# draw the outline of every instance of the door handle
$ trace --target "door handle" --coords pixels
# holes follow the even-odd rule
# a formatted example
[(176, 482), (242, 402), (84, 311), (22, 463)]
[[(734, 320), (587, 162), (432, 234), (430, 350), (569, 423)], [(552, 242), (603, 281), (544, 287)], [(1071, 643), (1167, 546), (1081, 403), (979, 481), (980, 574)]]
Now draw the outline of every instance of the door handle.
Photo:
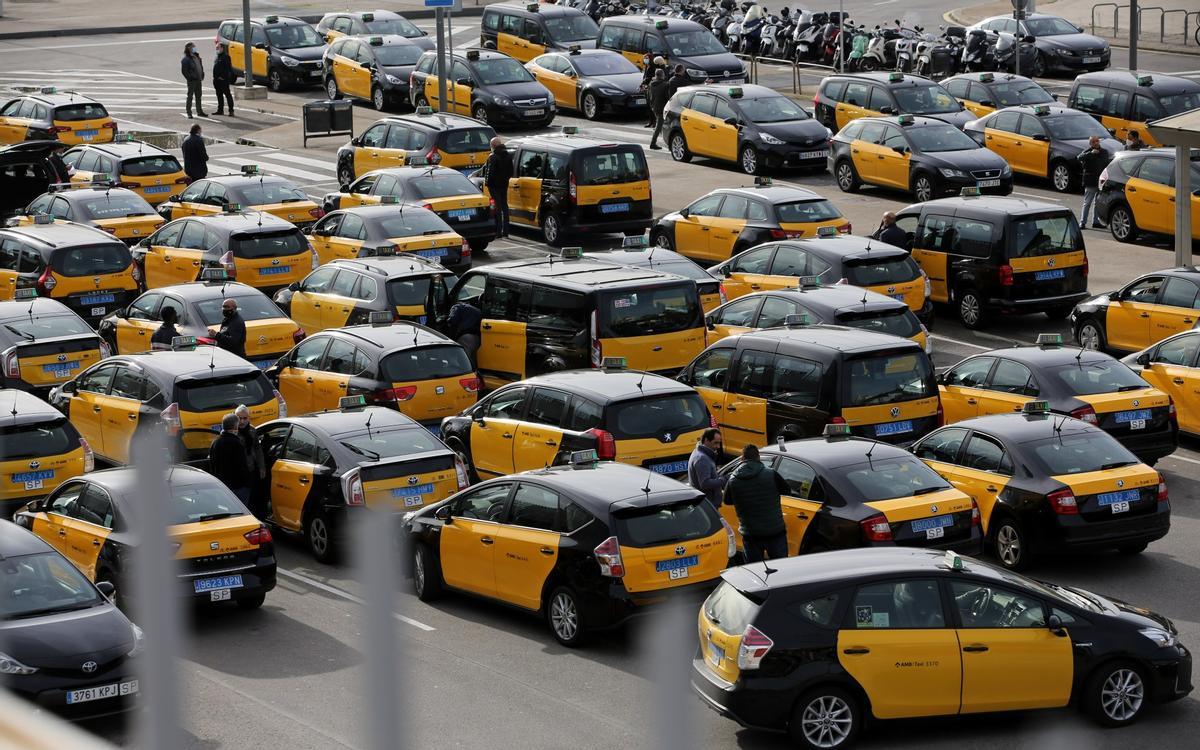
[(716, 409), (723, 409), (722, 405), (714, 403), (710, 404), (711, 408)]
[(58, 531), (58, 535), (64, 537), (66, 536), (66, 532), (65, 529), (59, 529)]
[(808, 520), (809, 516), (805, 513), (796, 513), (796, 517), (802, 520)]
[(974, 644), (972, 645), (964, 646), (962, 650), (968, 653), (977, 653), (986, 652), (990, 649), (986, 645), (978, 644)]
[(172, 259), (172, 257), (170, 256), (164, 256), (163, 260), (166, 262), (170, 262)]
[(977, 400), (973, 398), (969, 398), (968, 397), (967, 402), (969, 405), (973, 405), (977, 404)]
[(345, 390), (347, 386), (347, 382), (340, 382), (342, 383), (338, 383), (338, 388), (341, 389)]
[(1144, 312), (1140, 313), (1139, 317), (1144, 318), (1148, 318), (1150, 317), (1148, 313)]
[(539, 550), (540, 553), (547, 556), (552, 556), (556, 553), (553, 549), (546, 547), (541, 547)]
[(298, 482), (301, 484), (308, 484), (310, 481), (308, 477), (300, 476), (302, 477), (298, 477)]
[(93, 406), (93, 412), (98, 413), (102, 412), (102, 408), (99, 406)]
[(314, 379), (310, 377), (306, 379), (306, 382), (311, 384), (311, 383), (315, 382), (312, 380)]
[(314, 302), (313, 305), (313, 307), (318, 309), (321, 307), (320, 303), (316, 302)]
[(1183, 385), (1186, 381), (1182, 378), (1177, 377), (1172, 379), (1172, 383), (1179, 385)]
[(481, 327), (485, 330), (491, 330), (492, 328), (491, 324), (485, 323)]
[(139, 417), (136, 413), (131, 413), (127, 415), (127, 416), (129, 420), (134, 421)]
[(706, 226), (701, 226), (702, 231), (710, 231), (710, 227)]
[(1137, 191), (1136, 187), (1127, 187), (1128, 192), (1137, 192)]
[(555, 441), (551, 440), (545, 440), (545, 445), (553, 447), (558, 445), (559, 444)]
[(506, 439), (510, 439), (513, 437), (512, 433), (503, 433), (502, 437)]
[(733, 406), (729, 406), (727, 410), (732, 412), (737, 410), (737, 407)]
[(760, 286), (756, 284), (751, 284), (750, 287), (752, 289), (756, 289), (754, 290), (760, 289)]
[(854, 647), (850, 648), (843, 649), (843, 653), (847, 655), (862, 655), (870, 653), (870, 649), (865, 647)]
[(1017, 142), (1014, 144), (1018, 147), (1021, 147), (1023, 144), (1021, 142)]
[(1193, 319), (1188, 318), (1184, 318), (1183, 321), (1186, 324), (1191, 324), (1194, 322)]
[(985, 488), (989, 492), (997, 492), (998, 488), (994, 486), (990, 485)]
[(993, 140), (993, 136), (989, 135), (988, 134), (985, 138), (985, 140)]
[(101, 541), (98, 539), (93, 539), (92, 544), (97, 547), (101, 546)]
[(495, 541), (489, 537), (481, 537), (480, 540), (481, 543), (487, 545), (492, 545)]

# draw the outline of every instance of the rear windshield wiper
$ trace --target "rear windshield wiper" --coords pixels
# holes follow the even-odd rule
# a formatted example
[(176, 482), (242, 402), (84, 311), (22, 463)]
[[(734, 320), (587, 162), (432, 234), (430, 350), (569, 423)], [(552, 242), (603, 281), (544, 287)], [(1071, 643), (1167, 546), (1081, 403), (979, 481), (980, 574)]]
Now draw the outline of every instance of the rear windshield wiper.
[(1121, 385), (1117, 390), (1117, 392), (1126, 392), (1126, 391), (1142, 389), (1146, 387), (1146, 385), (1140, 384)]
[(16, 335), (24, 337), (27, 341), (35, 341), (36, 337), (29, 333), (20, 330), (8, 324), (4, 324), (5, 328)]
[(1136, 463), (1136, 461), (1121, 461), (1117, 462), (1112, 462), (1103, 464), (1099, 467), (1101, 471), (1128, 466)]
[(382, 455), (368, 449), (364, 449), (347, 442), (340, 442), (340, 444), (349, 450), (357, 454), (368, 458), (372, 460), (379, 460)]
[(217, 512), (219, 513), (214, 513), (202, 515), (195, 520), (195, 522), (203, 522), (222, 519), (242, 515), (241, 513), (233, 512)]

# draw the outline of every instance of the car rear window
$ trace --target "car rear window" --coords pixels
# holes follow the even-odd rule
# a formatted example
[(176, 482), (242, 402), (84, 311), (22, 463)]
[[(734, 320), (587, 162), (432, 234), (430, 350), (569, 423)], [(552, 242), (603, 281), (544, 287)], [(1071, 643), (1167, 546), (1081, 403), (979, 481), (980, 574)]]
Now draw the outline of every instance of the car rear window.
[(375, 227), (378, 233), (387, 238), (395, 238), (419, 236), (427, 234), (435, 234), (448, 233), (454, 231), (440, 217), (430, 211), (420, 210), (405, 212), (375, 220)]
[(843, 215), (829, 200), (819, 199), (776, 204), (776, 210), (780, 223), (802, 223), (828, 221), (839, 218)]
[(654, 437), (669, 433), (677, 436), (681, 433), (710, 427), (710, 418), (703, 400), (697, 393), (680, 393), (644, 398), (615, 404), (609, 407), (608, 422), (609, 431), (618, 439), (630, 439)]
[(231, 410), (242, 404), (249, 406), (263, 403), (274, 397), (271, 384), (261, 372), (248, 372), (234, 375), (198, 380), (185, 380), (177, 384), (175, 400), (179, 403), (180, 410), (191, 412), (208, 412), (222, 409)]
[(921, 272), (917, 263), (908, 254), (896, 255), (881, 254), (878, 258), (867, 257), (848, 260), (844, 263), (844, 275), (849, 284), (866, 287), (907, 282), (918, 278)]
[(389, 382), (398, 383), (445, 378), (473, 373), (473, 369), (465, 352), (461, 347), (453, 345), (430, 346), (396, 352), (385, 357), (380, 364), (381, 379)]
[(1080, 250), (1084, 248), (1082, 236), (1077, 222), (1072, 212), (1068, 211), (1062, 214), (1021, 218), (1012, 223), (1013, 241), (1008, 248), (1011, 258), (1036, 257)]
[(720, 519), (711, 504), (700, 495), (684, 501), (641, 508), (620, 510), (613, 513), (616, 536), (622, 546), (641, 548), (658, 546), (707, 537), (721, 530)]
[(298, 202), (309, 201), (308, 196), (298, 188), (283, 180), (265, 180), (245, 185), (237, 189), (241, 202), (246, 205), (257, 206), (280, 203)]
[(70, 122), (108, 118), (108, 112), (101, 103), (78, 103), (58, 107), (55, 111), (53, 120)]
[(230, 249), (236, 258), (255, 259), (290, 256), (309, 251), (308, 241), (299, 229), (291, 229), (272, 233), (234, 234), (230, 243)]
[(880, 458), (838, 468), (838, 478), (831, 480), (837, 483), (846, 482), (853, 490), (848, 496), (861, 498), (864, 503), (920, 495), (951, 488), (950, 484), (932, 469), (914, 456), (892, 458)]
[(1151, 387), (1148, 383), (1122, 363), (1116, 360), (1065, 365), (1051, 370), (1064, 383), (1072, 395), (1090, 395), (1133, 390)]
[(3, 324), (6, 329), (27, 340), (52, 338), (66, 336), (95, 334), (88, 324), (77, 316), (72, 314), (51, 316), (37, 315), (25, 318), (16, 318)]
[(600, 295), (599, 310), (600, 336), (604, 338), (632, 337), (667, 333), (703, 327), (703, 314), (694, 282), (650, 288), (605, 292)]
[(355, 435), (337, 437), (338, 442), (344, 447), (367, 460), (378, 460), (386, 458), (416, 454), (445, 449), (445, 447), (424, 428), (414, 427), (382, 431), (378, 429)]
[(751, 622), (759, 609), (758, 605), (729, 583), (722, 581), (704, 603), (703, 608), (706, 617), (723, 631), (731, 633), (742, 633)]
[(429, 302), (429, 293), (432, 285), (433, 293), (433, 302), (436, 307), (440, 307), (447, 294), (446, 284), (443, 275), (431, 276), (406, 277), (388, 280), (386, 286), (388, 303), (395, 306), (423, 306)]
[(899, 308), (889, 311), (873, 311), (864, 313), (841, 314), (836, 321), (840, 324), (855, 328), (893, 335), (903, 338), (911, 338), (919, 333), (921, 329), (921, 323), (908, 308)]
[(5, 461), (18, 459), (59, 455), (73, 450), (79, 447), (79, 435), (65, 417), (46, 421), (5, 427), (0, 428), (0, 460)]
[(54, 252), (51, 265), (54, 272), (67, 277), (79, 277), (118, 273), (130, 267), (132, 263), (132, 257), (127, 247), (119, 242), (77, 246), (59, 249)]
[(140, 216), (157, 215), (152, 207), (142, 198), (136, 194), (126, 193), (106, 193), (96, 197), (77, 201), (76, 205), (88, 219), (95, 220)]
[(479, 196), (480, 191), (464, 174), (457, 172), (439, 172), (412, 180), (411, 184), (415, 193), (419, 198), (428, 199), (462, 195), (471, 196)]
[(204, 484), (181, 485), (172, 481), (168, 512), (171, 524), (184, 524), (229, 517), (249, 515), (248, 510), (229, 489), (219, 482), (212, 482)]
[(453, 154), (488, 151), (490, 147), (490, 139), (495, 136), (495, 132), (489, 128), (465, 128), (445, 132), (442, 136), (439, 148), (443, 152)]
[(887, 404), (930, 397), (937, 394), (933, 384), (933, 370), (928, 358), (923, 353), (907, 352), (858, 358), (847, 361), (845, 367), (849, 383), (847, 407), (854, 407)]
[(586, 152), (576, 157), (575, 174), (576, 184), (580, 186), (596, 186), (649, 180), (648, 166), (640, 149), (629, 148)]
[(121, 174), (132, 177), (163, 175), (171, 174), (182, 171), (182, 168), (177, 160), (172, 155), (161, 155), (138, 157), (124, 161), (120, 168)]
[[(1084, 432), (1043, 439), (1027, 444), (1028, 450), (1041, 466), (1042, 473), (1051, 476), (1069, 475), (1110, 469), (1138, 463), (1137, 458), (1111, 436), (1098, 430), (1089, 430)], [(1066, 419), (1061, 417), (1047, 417), (1054, 419)]]

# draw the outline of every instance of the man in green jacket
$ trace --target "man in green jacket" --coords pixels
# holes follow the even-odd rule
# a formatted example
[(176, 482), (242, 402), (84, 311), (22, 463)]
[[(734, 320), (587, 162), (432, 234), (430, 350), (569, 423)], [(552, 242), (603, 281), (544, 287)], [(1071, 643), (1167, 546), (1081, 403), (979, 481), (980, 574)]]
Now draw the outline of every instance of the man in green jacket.
[(726, 488), (725, 502), (734, 506), (740, 523), (744, 551), (748, 562), (761, 562), (764, 558), (775, 559), (787, 558), (787, 537), (780, 496), (791, 491), (788, 483), (775, 471), (762, 464), (757, 446), (747, 444), (742, 451), (743, 463), (735, 471)]

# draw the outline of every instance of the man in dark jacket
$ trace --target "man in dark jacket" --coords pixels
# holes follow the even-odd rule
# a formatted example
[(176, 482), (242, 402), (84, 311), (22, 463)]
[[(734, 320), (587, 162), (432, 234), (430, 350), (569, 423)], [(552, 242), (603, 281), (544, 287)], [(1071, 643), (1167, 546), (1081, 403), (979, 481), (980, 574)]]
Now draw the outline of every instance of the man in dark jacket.
[(871, 234), (871, 239), (876, 239), (902, 249), (906, 249), (907, 241), (907, 235), (901, 228), (896, 225), (896, 217), (893, 211), (886, 211), (883, 215), (879, 226), (875, 233)]
[(200, 124), (194, 124), (190, 129), (190, 135), (181, 143), (181, 149), (184, 159), (184, 172), (193, 181), (201, 179), (207, 176), (207, 165), (208, 157), (202, 134), (202, 130)]
[(217, 109), (214, 115), (224, 115), (227, 104), (229, 117), (234, 117), (234, 104), (230, 87), (234, 80), (232, 65), (227, 45), (221, 44), (218, 48), (218, 53), (212, 69), (213, 81), (217, 102)]
[(454, 304), (449, 311), (446, 326), (447, 335), (462, 346), (466, 352), (473, 367), (477, 367), (477, 353), (481, 342), (480, 331), (482, 320), (482, 311), (470, 302), (461, 301)]
[(222, 431), (212, 443), (209, 452), (209, 471), (227, 486), (245, 505), (250, 502), (250, 472), (245, 449), (238, 435), (238, 416), (230, 412), (222, 418)]
[[(661, 55), (653, 56), (647, 54), (644, 58), (646, 63), (643, 73), (643, 77), (641, 88), (648, 94), (652, 83), (655, 79), (659, 70), (663, 71), (666, 76), (666, 61)], [(648, 98), (648, 119), (646, 127), (653, 127), (655, 123), (653, 104)]]
[(702, 433), (700, 440), (689, 457), (687, 474), (689, 485), (703, 492), (717, 510), (721, 504), (722, 494), (728, 481), (728, 477), (719, 476), (717, 472), (717, 462), (721, 457), (723, 449), (722, 435), (717, 428), (709, 428)]
[(661, 148), (657, 143), (657, 139), (662, 134), (663, 119), (665, 107), (670, 97), (669, 91), (669, 85), (664, 71), (661, 69), (656, 71), (654, 79), (650, 82), (648, 90), (648, 99), (651, 113), (655, 121), (655, 126), (649, 147), (655, 151)]
[(209, 329), (216, 341), (218, 347), (231, 352), (241, 357), (245, 357), (246, 328), (244, 320), (238, 312), (236, 301), (231, 298), (226, 298), (222, 304), (222, 310), (223, 320), (218, 330)]
[(250, 421), (250, 411), (246, 405), (240, 403), (233, 412), (238, 418), (237, 436), (244, 449), (248, 473), (248, 493), (250, 500), (250, 509), (259, 520), (266, 519), (269, 514), (265, 499), (269, 494), (264, 486), (266, 475), (264, 458), (259, 437), (256, 430)]
[(180, 335), (176, 327), (178, 312), (175, 307), (168, 305), (161, 310), (162, 325), (151, 335), (151, 350), (171, 350), (173, 339)]
[(492, 149), (485, 165), (486, 172), (485, 181), (489, 194), (495, 205), (495, 219), (497, 235), (502, 238), (508, 236), (509, 223), (508, 194), (509, 182), (513, 175), (513, 162), (511, 154), (499, 137), (494, 137), (490, 143)]
[(676, 94), (678, 89), (690, 83), (686, 75), (685, 68), (681, 63), (675, 66), (673, 73), (668, 81), (668, 99)]
[(759, 562), (765, 559), (780, 559), (787, 556), (787, 537), (780, 496), (791, 491), (786, 481), (777, 473), (761, 463), (758, 448), (749, 443), (742, 450), (743, 464), (736, 469), (726, 488), (725, 502), (734, 506), (740, 523), (744, 551), (748, 562)]
[(1089, 214), (1093, 214), (1091, 227), (1095, 229), (1103, 229), (1098, 217), (1092, 210), (1099, 193), (1098, 181), (1101, 173), (1112, 160), (1112, 156), (1102, 147), (1099, 136), (1091, 136), (1089, 140), (1088, 147), (1078, 155), (1077, 159), (1081, 165), (1082, 180), (1084, 191), (1083, 203), (1079, 220), (1081, 228), (1087, 226)]
[(192, 113), (194, 100), (196, 114), (201, 117), (207, 116), (202, 107), (202, 82), (204, 78), (204, 72), (201, 58), (195, 49), (195, 44), (190, 42), (185, 45), (184, 56), (181, 61), (181, 73), (187, 85), (187, 99), (186, 103), (187, 115), (189, 119), (193, 117)]

